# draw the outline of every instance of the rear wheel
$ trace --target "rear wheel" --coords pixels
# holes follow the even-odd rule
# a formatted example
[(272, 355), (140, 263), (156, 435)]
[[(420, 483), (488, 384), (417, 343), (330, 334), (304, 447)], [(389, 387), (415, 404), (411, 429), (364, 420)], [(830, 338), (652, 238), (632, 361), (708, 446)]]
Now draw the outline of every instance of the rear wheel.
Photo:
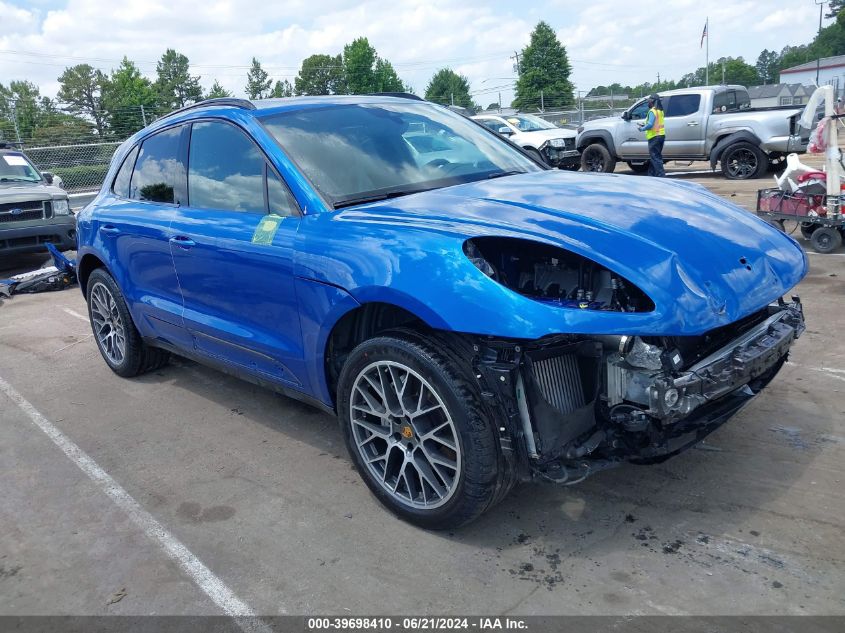
[(91, 273), (87, 283), (87, 299), (89, 316), (95, 340), (102, 356), (110, 368), (117, 374), (124, 377), (132, 377), (160, 367), (166, 363), (169, 355), (166, 351), (145, 345), (131, 318), (128, 308), (121, 292), (111, 275), (102, 268), (98, 268)]
[(362, 343), (349, 356), (338, 380), (338, 413), (348, 450), (359, 473), (378, 500), (397, 515), (419, 526), (432, 529), (448, 529), (470, 522), (502, 497), (505, 473), (500, 465), (498, 441), (492, 425), (483, 416), (479, 396), (470, 376), (445, 351), (425, 340), (395, 336), (382, 336)]
[(581, 160), (581, 169), (586, 172), (608, 173), (612, 173), (615, 168), (616, 162), (607, 147), (600, 143), (594, 143), (589, 145), (582, 151)]
[(727, 179), (734, 180), (740, 180), (756, 178), (768, 167), (768, 158), (757, 146), (747, 142), (737, 142), (726, 148), (721, 155), (720, 159), (722, 172)]
[(820, 253), (830, 253), (836, 250), (842, 245), (843, 239), (842, 235), (838, 229), (829, 227), (820, 227), (814, 231), (811, 237), (811, 244), (816, 251)]

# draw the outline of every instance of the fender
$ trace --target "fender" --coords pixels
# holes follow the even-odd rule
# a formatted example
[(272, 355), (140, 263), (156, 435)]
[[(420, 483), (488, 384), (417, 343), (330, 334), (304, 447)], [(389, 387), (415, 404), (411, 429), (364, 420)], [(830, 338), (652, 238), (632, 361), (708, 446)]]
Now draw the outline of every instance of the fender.
[(759, 148), (762, 144), (761, 140), (752, 132), (747, 130), (740, 130), (723, 137), (715, 144), (710, 153), (710, 159), (711, 169), (715, 171), (716, 165), (725, 149), (731, 145), (738, 142), (748, 142)]
[(606, 146), (613, 157), (618, 156), (615, 150), (615, 146), (612, 134), (606, 130), (590, 130), (582, 133), (577, 139), (577, 148), (580, 152), (587, 146), (592, 143), (601, 140)]

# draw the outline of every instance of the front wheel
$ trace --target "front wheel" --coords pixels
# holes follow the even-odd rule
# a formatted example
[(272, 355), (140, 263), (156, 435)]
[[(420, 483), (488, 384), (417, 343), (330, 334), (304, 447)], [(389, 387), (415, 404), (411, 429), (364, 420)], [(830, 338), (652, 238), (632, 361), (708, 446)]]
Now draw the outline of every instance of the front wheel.
[(582, 151), (581, 158), (581, 169), (586, 172), (608, 173), (612, 173), (615, 168), (616, 162), (607, 147), (600, 143), (594, 143), (589, 145)]
[(405, 520), (428, 529), (450, 529), (472, 521), (502, 497), (504, 469), (500, 464), (498, 441), (492, 425), (485, 418), (471, 377), (455, 358), (424, 339), (383, 336), (366, 341), (353, 350), (343, 367), (338, 386), (338, 413), (346, 444), (355, 466), (369, 488), (382, 504)]

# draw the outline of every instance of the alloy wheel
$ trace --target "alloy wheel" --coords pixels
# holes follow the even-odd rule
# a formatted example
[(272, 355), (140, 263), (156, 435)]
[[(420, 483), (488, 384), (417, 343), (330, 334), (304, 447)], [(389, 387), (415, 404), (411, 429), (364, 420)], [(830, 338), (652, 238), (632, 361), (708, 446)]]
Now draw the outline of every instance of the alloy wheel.
[(585, 158), (585, 162), (588, 168), (588, 171), (597, 172), (605, 172), (605, 166), (603, 157), (599, 151), (593, 150), (588, 150)]
[(350, 422), (353, 441), (362, 461), (373, 478), (396, 500), (407, 506), (419, 509), (432, 509), (443, 505), (453, 496), (459, 482), (461, 470), (461, 453), (457, 430), (448, 409), (432, 385), (410, 367), (394, 361), (378, 361), (370, 364), (360, 371), (353, 384), (350, 405)]
[(738, 149), (731, 153), (727, 160), (727, 170), (733, 178), (740, 179), (744, 179), (749, 178), (755, 174), (758, 168), (758, 160), (756, 155), (751, 150), (745, 149)]
[(101, 283), (97, 282), (90, 291), (91, 314), (95, 335), (102, 351), (113, 365), (121, 365), (126, 355), (126, 333), (123, 320), (118, 309), (117, 303), (108, 287)]

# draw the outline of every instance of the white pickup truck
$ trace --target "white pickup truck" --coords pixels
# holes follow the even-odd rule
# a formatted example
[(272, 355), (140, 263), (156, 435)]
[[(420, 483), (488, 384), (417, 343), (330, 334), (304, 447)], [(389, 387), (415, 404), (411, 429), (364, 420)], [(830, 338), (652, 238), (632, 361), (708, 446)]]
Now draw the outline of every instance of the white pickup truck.
[[(659, 93), (664, 107), (666, 137), (663, 153), (664, 160), (709, 160), (713, 170), (719, 162), (724, 175), (729, 179), (746, 179), (762, 176), (771, 164), (781, 162), (787, 153), (805, 151), (809, 133), (798, 127), (797, 120), (801, 112), (801, 107), (751, 108), (747, 91), (743, 86), (724, 85), (675, 90)], [(581, 166), (584, 171), (613, 172), (617, 161), (626, 161), (633, 171), (642, 172), (647, 170), (648, 148), (644, 133), (637, 128), (645, 120), (648, 110), (647, 99), (643, 99), (621, 114), (587, 122), (578, 128), (577, 149), (581, 151)]]

